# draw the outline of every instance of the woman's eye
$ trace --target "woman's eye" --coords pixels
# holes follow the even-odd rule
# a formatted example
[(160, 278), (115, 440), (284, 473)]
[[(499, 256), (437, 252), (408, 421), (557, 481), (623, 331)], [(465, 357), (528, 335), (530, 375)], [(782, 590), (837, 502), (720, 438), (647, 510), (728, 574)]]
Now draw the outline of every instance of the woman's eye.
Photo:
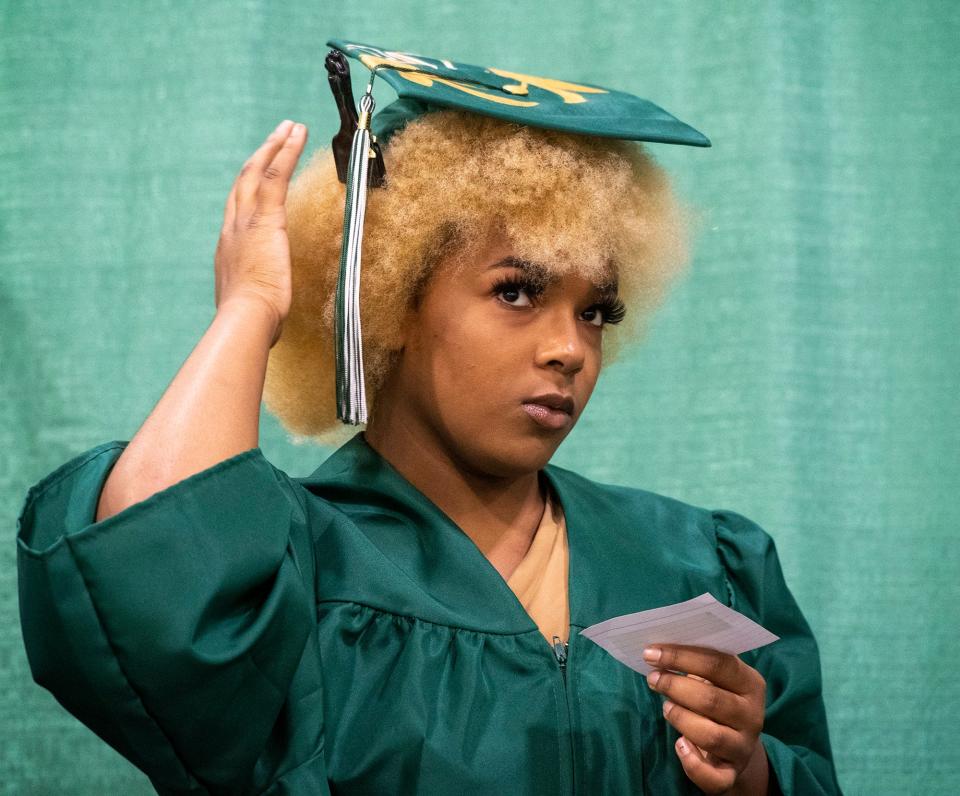
[(509, 305), (517, 307), (526, 306), (530, 306), (532, 303), (526, 290), (518, 285), (509, 285), (502, 287), (499, 292), (500, 299)]
[(592, 325), (599, 327), (604, 326), (604, 315), (602, 310), (596, 307), (592, 307), (584, 311), (581, 317)]

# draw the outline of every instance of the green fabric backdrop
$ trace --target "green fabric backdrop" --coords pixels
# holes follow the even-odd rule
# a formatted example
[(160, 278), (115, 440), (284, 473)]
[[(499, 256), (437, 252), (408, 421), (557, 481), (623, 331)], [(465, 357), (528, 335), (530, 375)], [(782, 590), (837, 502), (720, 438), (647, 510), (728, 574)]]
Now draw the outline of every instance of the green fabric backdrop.
[[(827, 709), (841, 784), (850, 794), (955, 793), (960, 757), (955, 738), (960, 698), (957, 660), (960, 386), (957, 172), (960, 13), (956, 3), (636, 2), (468, 3), (161, 2), (136, 4), (91, 0), (85, 3), (3, 3), (0, 7), (0, 508), (9, 536), (0, 550), (0, 786), (6, 793), (151, 793), (147, 780), (58, 706), (29, 676), (17, 618), (14, 523), (28, 485), (94, 443), (133, 435), (212, 318), (212, 260), (225, 196), (241, 162), (282, 117), (304, 120), (312, 130), (312, 146), (330, 140), (335, 118), (322, 65), (325, 39), (334, 35), (476, 63), (607, 85), (650, 97), (712, 137), (713, 150), (652, 146), (704, 218), (695, 263), (661, 312), (647, 342), (605, 373), (592, 405), (555, 460), (598, 479), (641, 486), (702, 505), (735, 509), (760, 523), (775, 537), (789, 581), (821, 644)], [(314, 470), (328, 450), (290, 444), (274, 418), (264, 415), (262, 447), (271, 461), (295, 476)]]

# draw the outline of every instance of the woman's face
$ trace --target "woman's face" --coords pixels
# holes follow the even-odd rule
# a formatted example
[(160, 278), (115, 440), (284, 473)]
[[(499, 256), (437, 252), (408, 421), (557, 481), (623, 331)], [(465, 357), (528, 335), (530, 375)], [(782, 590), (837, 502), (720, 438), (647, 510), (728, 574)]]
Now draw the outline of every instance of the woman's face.
[[(428, 446), (474, 474), (501, 477), (514, 477), (541, 469), (574, 426), (591, 395), (601, 369), (603, 324), (622, 309), (614, 295), (575, 275), (546, 279), (538, 266), (516, 260), (507, 239), (498, 236), (475, 248), (466, 265), (456, 268), (444, 261), (430, 278), (417, 307), (405, 318), (402, 353), (377, 399), (386, 425), (402, 424), (402, 435), (422, 446)], [(397, 428), (377, 427), (377, 434), (388, 435)]]

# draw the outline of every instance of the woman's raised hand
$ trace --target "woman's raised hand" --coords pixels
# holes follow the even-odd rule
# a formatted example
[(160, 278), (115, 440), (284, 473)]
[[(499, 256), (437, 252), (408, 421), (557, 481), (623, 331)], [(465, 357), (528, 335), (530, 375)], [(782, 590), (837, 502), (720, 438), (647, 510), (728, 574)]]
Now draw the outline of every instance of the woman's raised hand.
[(276, 343), (290, 308), (292, 291), (289, 243), (287, 235), (285, 202), (290, 179), (305, 145), (307, 135), (306, 126), (285, 119), (243, 165), (228, 196), (224, 211), (224, 221), (215, 256), (215, 303), (218, 310), (228, 302), (249, 301), (260, 304), (270, 312), (276, 323), (276, 331), (271, 345)]

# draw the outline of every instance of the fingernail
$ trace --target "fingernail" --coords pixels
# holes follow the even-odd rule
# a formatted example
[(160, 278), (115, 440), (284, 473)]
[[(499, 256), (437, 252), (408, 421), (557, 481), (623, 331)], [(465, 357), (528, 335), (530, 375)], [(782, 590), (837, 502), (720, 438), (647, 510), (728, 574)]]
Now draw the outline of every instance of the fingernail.
[(648, 675), (648, 683), (651, 688), (655, 687), (659, 680), (662, 672), (655, 670)]
[(293, 122), (289, 119), (285, 119), (276, 127), (274, 132), (281, 132)]
[(684, 738), (680, 737), (676, 744), (677, 749), (681, 755), (685, 756), (689, 751), (687, 744)]
[(667, 717), (674, 706), (674, 704), (669, 700), (664, 700), (662, 708), (664, 717)]
[(298, 123), (293, 126), (292, 134), (297, 136), (302, 135), (305, 129), (305, 125), (301, 124), (302, 123)]
[(648, 647), (644, 649), (642, 654), (644, 659), (650, 662), (656, 662), (660, 660), (661, 654), (661, 650), (658, 648), (654, 648)]

